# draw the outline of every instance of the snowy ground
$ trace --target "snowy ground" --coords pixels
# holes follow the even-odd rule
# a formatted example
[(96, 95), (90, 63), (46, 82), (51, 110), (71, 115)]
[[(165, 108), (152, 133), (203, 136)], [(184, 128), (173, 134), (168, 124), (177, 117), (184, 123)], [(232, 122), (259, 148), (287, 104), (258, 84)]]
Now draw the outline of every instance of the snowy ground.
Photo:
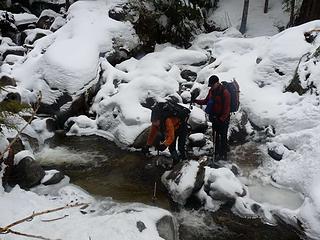
[[(317, 185), (319, 180), (320, 163), (319, 159), (320, 153), (319, 123), (320, 119), (319, 96), (310, 93), (300, 96), (296, 93), (283, 93), (293, 76), (301, 57), (306, 53), (313, 53), (320, 44), (320, 36), (311, 45), (305, 41), (303, 33), (320, 27), (320, 21), (311, 22), (269, 37), (243, 38), (234, 28), (222, 33), (211, 33), (198, 36), (189, 50), (182, 50), (169, 45), (157, 46), (156, 51), (138, 60), (132, 58), (114, 67), (98, 56), (112, 49), (112, 37), (117, 36), (130, 45), (136, 43), (137, 39), (130, 24), (119, 23), (108, 18), (106, 13), (110, 2), (98, 1), (81, 1), (73, 5), (70, 10), (68, 23), (56, 32), (36, 42), (35, 49), (29, 53), (23, 61), (18, 61), (14, 66), (2, 65), (1, 70), (10, 74), (19, 81), (16, 91), (20, 91), (24, 99), (30, 99), (31, 91), (43, 90), (44, 99), (48, 102), (54, 101), (59, 93), (51, 92), (47, 85), (72, 93), (81, 91), (88, 81), (94, 79), (100, 66), (104, 71), (103, 77), (105, 82), (98, 94), (91, 110), (97, 113), (97, 119), (89, 119), (84, 116), (74, 119), (78, 123), (71, 129), (70, 134), (86, 134), (97, 133), (125, 145), (130, 145), (138, 134), (149, 125), (150, 110), (141, 105), (149, 97), (161, 99), (170, 94), (179, 97), (176, 92), (181, 81), (180, 70), (189, 69), (198, 73), (194, 87), (201, 87), (201, 96), (205, 96), (207, 92), (206, 82), (210, 75), (216, 74), (223, 80), (237, 79), (241, 89), (241, 106), (248, 114), (250, 119), (259, 126), (274, 125), (276, 132), (275, 137), (269, 139), (269, 146), (283, 147), (283, 159), (279, 163), (268, 157), (262, 166), (251, 174), (266, 184), (270, 183), (271, 176), (280, 184), (304, 194), (304, 204), (289, 217), (301, 219), (309, 237), (320, 238), (320, 192)], [(0, 189), (0, 204), (2, 216), (0, 220), (1, 227), (35, 210), (41, 210), (66, 204), (70, 191), (62, 197), (60, 192), (57, 199), (51, 196), (45, 197), (15, 189), (10, 193), (5, 193)], [(54, 229), (59, 229), (57, 237), (68, 236), (68, 239), (79, 239), (80, 234), (86, 238), (85, 231), (91, 231), (91, 224), (99, 226), (105, 231), (105, 224), (113, 221), (105, 214), (85, 217), (75, 210), (70, 210), (74, 216), (62, 221), (51, 223)], [(263, 15), (262, 0), (253, 2), (250, 9), (261, 9), (261, 21), (268, 24), (264, 29), (261, 22), (249, 19), (247, 36), (271, 35), (276, 33), (277, 21), (286, 22), (287, 17), (276, 21), (274, 20), (281, 8), (276, 0), (270, 2), (270, 14)], [(126, 225), (130, 229), (129, 219), (121, 218), (106, 230), (113, 234), (120, 234), (110, 239), (134, 239), (138, 236), (116, 226)], [(220, 9), (223, 16), (227, 10), (232, 26), (238, 27), (239, 17), (234, 9), (241, 10), (240, 1), (224, 0), (225, 6)], [(52, 235), (52, 231), (46, 225), (38, 223), (21, 225), (18, 230), (29, 232), (37, 227), (36, 233)], [(315, 64), (310, 70), (314, 85), (319, 89), (320, 84), (319, 65)], [(160, 239), (151, 226), (147, 234), (139, 239)], [(66, 235), (75, 224), (85, 228), (76, 235)], [(216, 60), (212, 63), (197, 67), (192, 65), (209, 59), (211, 53)], [(154, 214), (149, 212), (142, 215), (146, 224), (155, 220)], [(201, 120), (205, 114), (196, 106), (194, 111), (201, 112), (196, 116)], [(102, 238), (102, 230), (96, 230), (96, 239)], [(156, 216), (161, 215), (161, 210), (156, 210)], [(17, 207), (25, 206), (26, 200), (30, 207)], [(277, 73), (276, 69), (280, 70), (284, 75)], [(18, 239), (14, 237), (4, 239)]]
[[(245, 35), (249, 37), (266, 36), (270, 36), (278, 33), (280, 27), (285, 27), (289, 21), (289, 14), (283, 10), (282, 1), (276, 0), (270, 0), (269, 3), (268, 13), (264, 14), (264, 0), (253, 0), (255, 1), (250, 1), (248, 13), (247, 26), (247, 30)], [(239, 29), (241, 22), (243, 5), (244, 1), (236, 0), (224, 0), (218, 2), (218, 8), (210, 18), (208, 19), (214, 22), (223, 29), (225, 28), (232, 27)]]

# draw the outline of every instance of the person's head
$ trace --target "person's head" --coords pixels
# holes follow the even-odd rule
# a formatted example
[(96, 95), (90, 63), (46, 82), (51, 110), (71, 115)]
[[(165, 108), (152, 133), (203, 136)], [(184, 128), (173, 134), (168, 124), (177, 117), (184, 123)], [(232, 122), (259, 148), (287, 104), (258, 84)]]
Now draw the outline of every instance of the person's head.
[(219, 83), (219, 79), (218, 76), (214, 75), (210, 76), (210, 77), (208, 81), (208, 87), (216, 88), (217, 87)]

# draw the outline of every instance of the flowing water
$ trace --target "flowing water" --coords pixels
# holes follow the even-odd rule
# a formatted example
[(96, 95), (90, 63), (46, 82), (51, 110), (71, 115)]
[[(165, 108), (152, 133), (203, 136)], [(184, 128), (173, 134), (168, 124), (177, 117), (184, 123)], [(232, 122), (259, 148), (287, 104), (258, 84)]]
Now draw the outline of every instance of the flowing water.
[[(81, 187), (96, 196), (110, 197), (119, 202), (139, 202), (151, 205), (155, 205), (172, 211), (180, 223), (180, 240), (191, 240), (200, 239), (204, 240), (219, 239), (286, 239), (290, 240), (299, 239), (292, 229), (286, 230), (280, 226), (272, 227), (264, 224), (258, 219), (243, 219), (232, 214), (229, 208), (222, 209), (214, 213), (203, 211), (181, 209), (177, 212), (173, 210), (172, 205), (165, 189), (159, 180), (163, 169), (152, 167), (146, 169), (146, 165), (152, 161), (139, 152), (130, 152), (121, 149), (101, 137), (96, 136), (68, 137), (61, 135), (57, 135), (36, 156), (44, 167), (53, 168), (61, 170), (70, 177), (71, 182)], [(248, 181), (247, 185), (253, 199), (261, 203), (268, 203), (294, 209), (301, 205), (302, 199), (298, 194), (288, 190), (276, 188), (270, 185), (263, 185), (258, 182)], [(255, 146), (249, 144), (235, 149), (231, 154), (231, 157), (241, 168), (245, 177), (261, 163), (261, 155)], [(156, 181), (156, 200), (153, 202)]]

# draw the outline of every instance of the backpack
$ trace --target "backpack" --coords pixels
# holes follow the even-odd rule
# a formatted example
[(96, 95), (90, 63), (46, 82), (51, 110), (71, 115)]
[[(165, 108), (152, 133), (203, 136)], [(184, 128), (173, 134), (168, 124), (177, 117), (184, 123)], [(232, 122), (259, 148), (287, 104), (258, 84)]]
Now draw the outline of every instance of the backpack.
[(180, 121), (187, 121), (189, 117), (191, 111), (188, 108), (184, 107), (177, 103), (171, 100), (169, 100), (165, 102), (158, 102), (152, 109), (151, 117), (151, 121), (156, 120), (164, 121), (166, 118), (171, 117), (176, 117), (180, 119)]
[[(239, 95), (240, 91), (239, 85), (235, 79), (234, 78), (232, 82), (230, 82), (222, 81), (221, 84), (225, 87), (223, 88), (227, 89), (230, 94), (230, 112), (237, 112), (239, 108), (240, 103), (239, 99)], [(223, 95), (223, 92), (222, 93)]]

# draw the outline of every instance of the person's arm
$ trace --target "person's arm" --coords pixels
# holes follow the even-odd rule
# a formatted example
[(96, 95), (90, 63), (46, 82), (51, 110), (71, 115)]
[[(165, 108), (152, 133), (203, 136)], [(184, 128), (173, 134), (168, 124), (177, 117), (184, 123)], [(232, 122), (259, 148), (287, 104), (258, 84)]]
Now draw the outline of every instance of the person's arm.
[(166, 130), (166, 134), (165, 141), (162, 143), (168, 147), (169, 146), (173, 143), (175, 137), (175, 133), (174, 122), (169, 118), (167, 118), (165, 122)]
[(202, 100), (198, 99), (200, 100), (195, 99), (194, 102), (200, 105), (206, 105), (208, 102), (211, 96), (212, 89), (210, 87), (210, 89), (205, 99), (200, 99)]
[(152, 125), (148, 136), (147, 142), (147, 146), (152, 146), (153, 144), (158, 131), (158, 128)]
[(231, 100), (230, 93), (225, 89), (223, 92), (223, 104), (222, 108), (223, 106), (222, 114), (219, 118), (219, 120), (223, 122), (226, 121), (230, 114), (230, 104)]

